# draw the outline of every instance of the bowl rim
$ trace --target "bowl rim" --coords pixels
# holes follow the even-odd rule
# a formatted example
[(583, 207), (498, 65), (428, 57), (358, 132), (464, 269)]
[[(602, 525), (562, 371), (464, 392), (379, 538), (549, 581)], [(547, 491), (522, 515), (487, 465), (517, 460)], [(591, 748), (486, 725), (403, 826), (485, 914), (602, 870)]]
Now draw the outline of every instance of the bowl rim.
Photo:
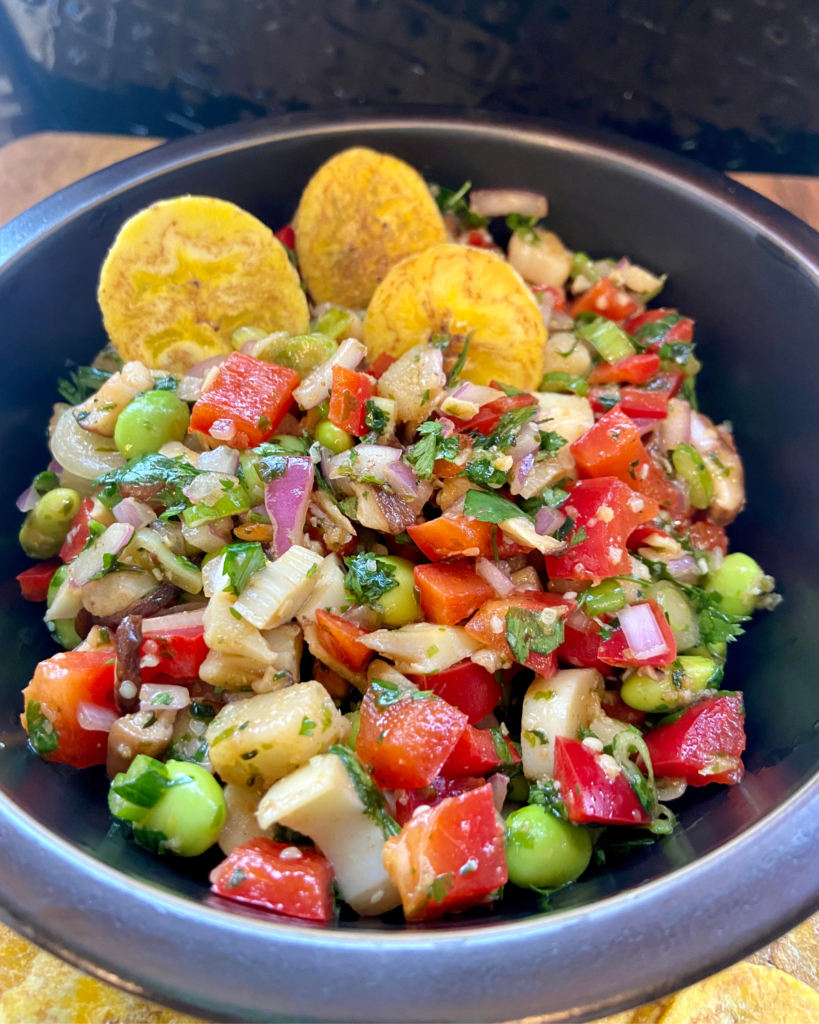
[[(189, 1012), (223, 1020), (474, 1021), (529, 1016), (531, 1020), (582, 1020), (630, 1007), (683, 987), (757, 949), (819, 907), (819, 887), (812, 856), (819, 837), (819, 775), (814, 775), (764, 818), (708, 854), (668, 874), (583, 907), (508, 922), (467, 925), (449, 929), (320, 930), (204, 905), (132, 878), (60, 838), (0, 792), (0, 916), (19, 932), (101, 980)], [(427, 130), (520, 141), (532, 147), (572, 150), (621, 166), (637, 178), (657, 180), (732, 219), (779, 249), (819, 286), (819, 234), (773, 203), (723, 175), (648, 146), (598, 131), (577, 131), (530, 118), (476, 114), (462, 117), (366, 112), (328, 121), (321, 115), (297, 115), (236, 125), (161, 145), (91, 175), (39, 203), (0, 229), (0, 275), (76, 217), (145, 181), (224, 153), (287, 140), (325, 135), (344, 137), (387, 129), (400, 133)], [(509, 976), (498, 955), (501, 941), (505, 957), (529, 983), (525, 992), (510, 994)], [(361, 962), (366, 955), (381, 963), (381, 976), (367, 979), (367, 1005), (362, 1007)], [(218, 969), (237, 947), (244, 951), (239, 966), (231, 959), (234, 984), (227, 993)], [(587, 916), (595, 915), (594, 930), (617, 941), (590, 945)], [(270, 986), (270, 963), (278, 961), (282, 970), (278, 990)], [(571, 977), (585, 965), (582, 994), (572, 990)], [(112, 943), (111, 935), (135, 930), (136, 941)], [(42, 877), (63, 879), (43, 892), (35, 880)], [(707, 907), (691, 901), (692, 892), (709, 892)], [(182, 954), (196, 930), (195, 956)], [(587, 971), (589, 953), (597, 958), (594, 972)], [(550, 1013), (531, 1018), (545, 1004)]]

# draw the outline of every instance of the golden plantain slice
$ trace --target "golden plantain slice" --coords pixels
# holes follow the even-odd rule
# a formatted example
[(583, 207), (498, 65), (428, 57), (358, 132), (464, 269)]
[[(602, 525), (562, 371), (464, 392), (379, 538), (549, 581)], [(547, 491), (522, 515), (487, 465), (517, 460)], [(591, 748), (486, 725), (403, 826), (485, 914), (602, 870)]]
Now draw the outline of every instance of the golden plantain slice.
[(742, 962), (710, 978), (678, 993), (673, 997), (660, 1018), (661, 1024), (765, 1024), (819, 1024), (819, 995), (813, 989), (776, 968)]
[(502, 257), (486, 250), (453, 244), (442, 244), (410, 257), (392, 269), (373, 295), (365, 320), (364, 332), (371, 359), (385, 352), (398, 357), (413, 346), (439, 333), (470, 335), (470, 347), (463, 375), (475, 383), (488, 384), (493, 378), (525, 390), (536, 390), (544, 373), (542, 347), (547, 335), (537, 301), (520, 276)]
[(300, 269), (314, 302), (332, 302), (354, 309), (365, 309), (377, 286), (393, 266), (405, 257), (446, 241), (447, 236), (443, 218), (422, 177), (410, 166), (397, 158), (365, 148), (351, 148), (338, 154), (321, 166), (308, 183), (302, 195), (293, 223)]
[(284, 248), (267, 226), (232, 203), (211, 197), (183, 196), (153, 204), (128, 220), (121, 229), (101, 269), (98, 297), (108, 335), (124, 361), (139, 359), (150, 368), (181, 371), (208, 357), (232, 352), (230, 336), (237, 327), (252, 325), (270, 332), (283, 329), (299, 335), (309, 330), (309, 311), (299, 278)]

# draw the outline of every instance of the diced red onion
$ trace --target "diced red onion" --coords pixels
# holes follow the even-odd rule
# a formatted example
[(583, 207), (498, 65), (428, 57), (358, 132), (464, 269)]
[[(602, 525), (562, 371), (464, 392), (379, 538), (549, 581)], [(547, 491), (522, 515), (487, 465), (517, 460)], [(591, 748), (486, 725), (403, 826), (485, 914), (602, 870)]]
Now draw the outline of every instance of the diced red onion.
[(235, 422), (230, 419), (217, 419), (211, 426), (209, 432), (214, 439), (228, 442), (234, 439), (237, 432), (237, 428)]
[(618, 613), (619, 622), (634, 659), (638, 661), (662, 655), (668, 652), (668, 647), (650, 604), (642, 603), (624, 607)]
[(56, 459), (52, 459), (49, 463), (47, 470), (54, 473), (59, 476), (63, 471), (63, 467)]
[(518, 484), (522, 484), (526, 479), (533, 468), (535, 463), (535, 456), (540, 446), (540, 432), (536, 425), (529, 421), (522, 429), (514, 446), (508, 450), (508, 454), (512, 457), (514, 477)]
[(491, 786), (495, 808), (497, 812), (501, 812), (506, 796), (509, 783), (509, 779), (505, 774), (499, 773), (494, 773), (488, 780), (489, 785)]
[(113, 515), (118, 522), (129, 524), (137, 529), (147, 526), (158, 517), (150, 506), (132, 497), (127, 497), (112, 508)]
[(200, 454), (197, 467), (201, 471), (208, 471), (235, 475), (238, 469), (239, 461), (239, 452), (227, 446), (220, 446), (214, 449)]
[(134, 534), (134, 528), (131, 524), (117, 522), (108, 527), (90, 546), (79, 554), (69, 565), (67, 576), (71, 586), (77, 588), (82, 586), (104, 569), (104, 558), (106, 554), (117, 555), (127, 546)]
[(202, 627), (204, 623), (205, 606), (193, 610), (187, 609), (163, 615), (143, 619), (142, 628), (143, 636), (191, 628)]
[[(178, 685), (149, 684), (142, 684), (139, 692), (140, 706), (141, 711), (151, 710), (156, 711), (177, 711), (189, 706), (191, 702), (190, 693), (186, 686)], [(166, 693), (170, 698), (169, 702), (162, 701), (156, 702), (156, 698)]]
[(627, 257), (623, 256), (618, 261), (615, 265), (615, 269), (622, 271), (626, 270), (631, 266), (631, 262)]
[(691, 444), (691, 429), (692, 421), (690, 404), (682, 399), (673, 398), (669, 401), (667, 418), (662, 422), (659, 432), (662, 445), (666, 451), (670, 451), (684, 443)]
[(695, 583), (701, 574), (700, 570), (695, 560), (692, 555), (687, 553), (677, 559), (666, 562), (666, 569), (675, 579), (684, 584), (691, 584)]
[(353, 371), (367, 355), (366, 345), (355, 339), (349, 338), (342, 342), (330, 358), (308, 374), (292, 395), (302, 409), (311, 409), (318, 405), (328, 397), (332, 385), (333, 367), (340, 366)]
[(657, 419), (651, 419), (636, 417), (633, 420), (641, 436), (644, 436), (657, 427), (658, 423)]
[(598, 628), (592, 619), (580, 608), (575, 608), (566, 618), (565, 622), (567, 626), (586, 635), (596, 632)]
[(560, 510), (546, 506), (542, 506), (535, 515), (535, 529), (539, 536), (549, 536), (562, 526), (566, 519), (566, 514)]
[(36, 491), (33, 486), (29, 486), (18, 498), (16, 502), (17, 509), (21, 512), (26, 513), (32, 510), (38, 502), (40, 496)]
[(475, 405), (479, 408), (496, 401), (504, 397), (503, 392), (493, 388), (472, 383), (467, 381), (457, 386), (451, 397), (463, 401), (468, 402)]
[(516, 588), (514, 582), (509, 575), (493, 562), (484, 557), (479, 557), (475, 564), (476, 571), (493, 589), (501, 597), (507, 597), (514, 593)]
[(110, 732), (112, 725), (120, 717), (116, 711), (110, 708), (100, 706), (89, 702), (82, 701), (77, 704), (77, 722), (82, 730), (93, 732)]
[(302, 542), (305, 521), (314, 479), (314, 468), (312, 460), (309, 456), (296, 456), (286, 458), (287, 467), (281, 476), (265, 484), (265, 506), (274, 530), (273, 548), (277, 557), (281, 557), (289, 548)]
[(385, 482), (389, 484), (397, 495), (407, 498), (414, 498), (418, 495), (419, 482), (414, 468), (405, 462), (397, 460), (385, 466), (383, 472)]
[(222, 365), (229, 356), (225, 354), (221, 354), (202, 361), (196, 364), (187, 371), (187, 376), (200, 378), (204, 378), (208, 371), (212, 368)]
[(447, 438), (452, 436), (457, 433), (457, 431), (454, 423), (451, 419), (441, 416), (439, 421), (442, 425), (442, 437)]
[(548, 328), (552, 320), (554, 309), (555, 296), (550, 292), (542, 292), (538, 297), (541, 314), (544, 325)]
[(548, 214), (548, 200), (544, 195), (525, 190), (503, 189), (482, 189), (470, 191), (470, 211), (480, 217), (497, 217), (515, 214), (528, 217), (543, 218)]

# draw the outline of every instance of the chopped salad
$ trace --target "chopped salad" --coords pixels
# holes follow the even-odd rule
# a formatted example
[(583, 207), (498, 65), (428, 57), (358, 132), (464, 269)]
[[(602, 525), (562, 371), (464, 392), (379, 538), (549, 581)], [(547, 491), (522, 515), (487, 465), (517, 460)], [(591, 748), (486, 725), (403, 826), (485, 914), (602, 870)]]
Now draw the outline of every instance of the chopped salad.
[(630, 261), (575, 252), (545, 226), (548, 202), (540, 193), (432, 185), (397, 158), (357, 147), (332, 157), (307, 184), (292, 223), (276, 232), (225, 200), (189, 195), (156, 203), (123, 225), (102, 267), (98, 297), (110, 341), (91, 366), (72, 369), (48, 427), (52, 461), (19, 499), (21, 546), (37, 563), (18, 577), (25, 599), (46, 603), (45, 623), (61, 651), (40, 663), (24, 692), (23, 723), (33, 755), (80, 769), (107, 767), (110, 815), (129, 839), (159, 857), (224, 856), (210, 874), (214, 897), (305, 920), (331, 921), (342, 903), (364, 917), (401, 910), (412, 922), (490, 904), (517, 889), (548, 893), (605, 866), (607, 853), (668, 834), (676, 827), (672, 804), (690, 787), (739, 784), (745, 740), (743, 695), (724, 676), (727, 652), (756, 609), (775, 607), (774, 582), (748, 554), (728, 552), (726, 529), (744, 505), (743, 467), (728, 424), (716, 425), (698, 409), (693, 318), (654, 304), (665, 278)]

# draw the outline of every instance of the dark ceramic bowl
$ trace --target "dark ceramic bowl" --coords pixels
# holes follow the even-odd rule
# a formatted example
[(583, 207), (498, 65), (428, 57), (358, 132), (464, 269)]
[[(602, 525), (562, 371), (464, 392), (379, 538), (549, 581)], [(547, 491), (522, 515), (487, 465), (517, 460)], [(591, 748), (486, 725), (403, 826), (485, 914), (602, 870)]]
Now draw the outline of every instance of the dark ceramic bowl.
[[(0, 473), (6, 497), (0, 618), (4, 745), (0, 755), (0, 904), (9, 924), (87, 971), (141, 994), (220, 1020), (427, 1021), (499, 1021), (541, 1013), (541, 1020), (584, 1020), (668, 993), (736, 960), (788, 928), (819, 906), (819, 778), (819, 590), (819, 428), (819, 236), (788, 214), (719, 175), (620, 140), (479, 121), (425, 118), (320, 124), (260, 123), (171, 144), (94, 175), (32, 209), (0, 232), (0, 303), (4, 370), (0, 378)], [(733, 422), (748, 473), (748, 508), (731, 532), (734, 549), (750, 551), (778, 580), (786, 601), (773, 615), (761, 614), (732, 652), (725, 685), (745, 690), (748, 733), (747, 776), (737, 788), (711, 787), (685, 795), (676, 833), (552, 897), (505, 902), (493, 911), (425, 928), (355, 920), (320, 929), (215, 905), (208, 893), (206, 864), (155, 859), (109, 832), (104, 773), (45, 764), (27, 752), (18, 722), (20, 691), (37, 660), (54, 653), (37, 608), (21, 602), (13, 576), (27, 564), (15, 541), (19, 522), (12, 499), (47, 462), (44, 428), (67, 357), (85, 363), (104, 341), (94, 290), (101, 261), (123, 219), (155, 200), (187, 192), (230, 198), (276, 228), (288, 221), (308, 176), (334, 152), (358, 143), (402, 156), (433, 181), (541, 189), (550, 196), (550, 225), (572, 245), (598, 255), (625, 253), (671, 278), (662, 302), (679, 306), (697, 319), (704, 410)]]

